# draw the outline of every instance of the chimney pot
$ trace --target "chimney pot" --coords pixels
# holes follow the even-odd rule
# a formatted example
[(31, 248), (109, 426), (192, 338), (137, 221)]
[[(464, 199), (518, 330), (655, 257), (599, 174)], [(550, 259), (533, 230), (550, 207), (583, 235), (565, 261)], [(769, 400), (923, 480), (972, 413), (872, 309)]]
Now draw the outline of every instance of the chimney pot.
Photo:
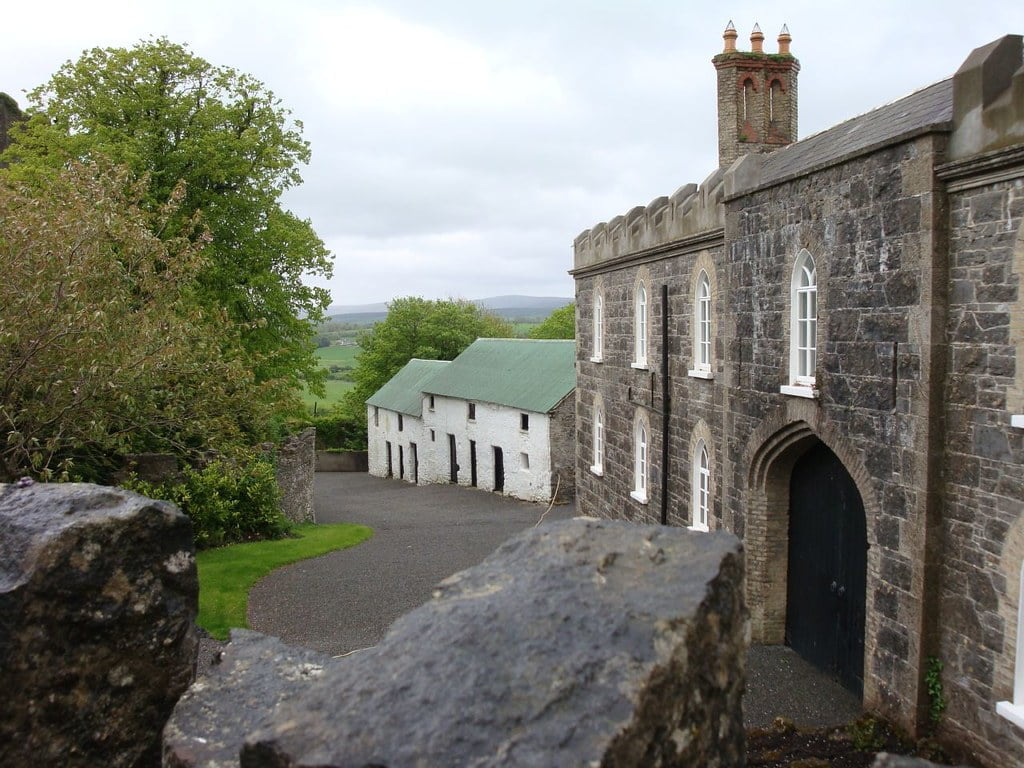
[(779, 54), (788, 55), (790, 54), (790, 44), (792, 39), (788, 30), (788, 26), (784, 23), (778, 37)]
[(732, 20), (730, 20), (723, 34), (724, 44), (724, 52), (728, 53), (736, 51), (736, 42), (738, 35)]
[(763, 47), (764, 35), (759, 26), (759, 24), (755, 23), (750, 39), (751, 40), (752, 50), (755, 53), (763, 53)]

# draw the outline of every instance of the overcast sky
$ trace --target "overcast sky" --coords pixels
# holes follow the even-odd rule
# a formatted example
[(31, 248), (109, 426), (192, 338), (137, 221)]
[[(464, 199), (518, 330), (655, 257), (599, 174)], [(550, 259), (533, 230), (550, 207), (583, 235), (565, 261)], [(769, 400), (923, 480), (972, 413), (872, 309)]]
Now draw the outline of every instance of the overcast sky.
[(488, 2), (484, 0), (346, 0), (120, 2), (27, 0), (5, 3), (0, 15), (0, 87), (24, 105), (24, 92), (44, 82), (64, 62), (89, 47), (128, 46), (144, 37), (164, 35), (214, 64), (231, 66), (260, 78), (303, 123), (314, 154), (301, 187), (288, 193), (285, 205), (312, 223), (335, 257), (334, 279), (326, 283), (336, 304), (364, 304), (406, 295), (477, 298), (501, 294), (572, 296), (572, 241), (581, 231), (709, 175), (717, 164), (715, 74), (710, 60), (722, 47), (721, 32), (731, 18), (739, 31), (739, 48), (749, 51), (749, 32), (759, 21), (770, 53), (783, 22), (788, 24), (799, 61), (799, 121), (801, 138), (953, 74), (972, 49), (1007, 33), (1024, 33), (1024, 11), (1019, 0), (806, 2), (754, 3), (692, 3), (681, 0)]

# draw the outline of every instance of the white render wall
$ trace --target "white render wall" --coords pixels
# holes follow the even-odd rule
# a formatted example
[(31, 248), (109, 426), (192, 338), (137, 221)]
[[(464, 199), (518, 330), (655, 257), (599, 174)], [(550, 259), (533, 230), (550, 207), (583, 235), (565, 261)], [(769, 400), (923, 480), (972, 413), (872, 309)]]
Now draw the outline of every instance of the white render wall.
[[(449, 433), (456, 437), (459, 485), (471, 486), (470, 440), (476, 441), (477, 487), (491, 491), (495, 489), (494, 446), (502, 448), (504, 463), (504, 495), (527, 500), (547, 502), (551, 494), (551, 463), (548, 415), (475, 401), (475, 421), (468, 420), (468, 401), (437, 395), (433, 411), (429, 407), (429, 396), (424, 397), (419, 476), (420, 483), (445, 483), (450, 482)], [(520, 430), (521, 413), (529, 413), (529, 431)], [(529, 457), (529, 468), (523, 466), (522, 453)], [(431, 441), (431, 429), (435, 437)]]
[(385, 409), (367, 405), (368, 470), (370, 475), (380, 477), (388, 477), (387, 442), (391, 442), (392, 466), (392, 475), (397, 479), (400, 475), (400, 454), (404, 468), (404, 481), (414, 482), (416, 471), (411, 444), (415, 444), (417, 457), (419, 464), (419, 481), (424, 483), (422, 471), (424, 454), (432, 449), (424, 445), (424, 429), (422, 420), (414, 416), (402, 415), (402, 430), (399, 432), (399, 413)]

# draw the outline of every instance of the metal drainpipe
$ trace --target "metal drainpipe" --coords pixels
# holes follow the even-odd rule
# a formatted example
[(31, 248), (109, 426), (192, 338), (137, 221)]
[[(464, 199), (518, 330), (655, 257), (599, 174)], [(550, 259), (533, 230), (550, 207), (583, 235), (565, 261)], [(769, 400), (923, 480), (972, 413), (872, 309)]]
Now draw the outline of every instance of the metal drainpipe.
[(661, 525), (668, 525), (668, 490), (669, 468), (669, 434), (670, 414), (668, 328), (668, 285), (664, 283), (661, 287), (662, 319), (662, 390), (663, 405), (662, 412), (662, 477), (661, 500)]

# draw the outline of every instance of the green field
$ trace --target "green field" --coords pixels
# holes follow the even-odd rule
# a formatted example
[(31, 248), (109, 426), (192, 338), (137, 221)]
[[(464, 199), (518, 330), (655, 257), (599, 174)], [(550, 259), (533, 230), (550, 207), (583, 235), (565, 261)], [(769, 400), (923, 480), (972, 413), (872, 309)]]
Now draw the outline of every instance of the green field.
[[(303, 401), (312, 413), (315, 402), (318, 411), (326, 407), (330, 407), (339, 402), (345, 393), (354, 386), (353, 382), (347, 381), (327, 380), (325, 384), (326, 398), (319, 398), (304, 390), (302, 394)], [(354, 358), (359, 349), (355, 346), (331, 346), (316, 349), (316, 353), (322, 367), (326, 368), (332, 365), (347, 366), (354, 366)]]

